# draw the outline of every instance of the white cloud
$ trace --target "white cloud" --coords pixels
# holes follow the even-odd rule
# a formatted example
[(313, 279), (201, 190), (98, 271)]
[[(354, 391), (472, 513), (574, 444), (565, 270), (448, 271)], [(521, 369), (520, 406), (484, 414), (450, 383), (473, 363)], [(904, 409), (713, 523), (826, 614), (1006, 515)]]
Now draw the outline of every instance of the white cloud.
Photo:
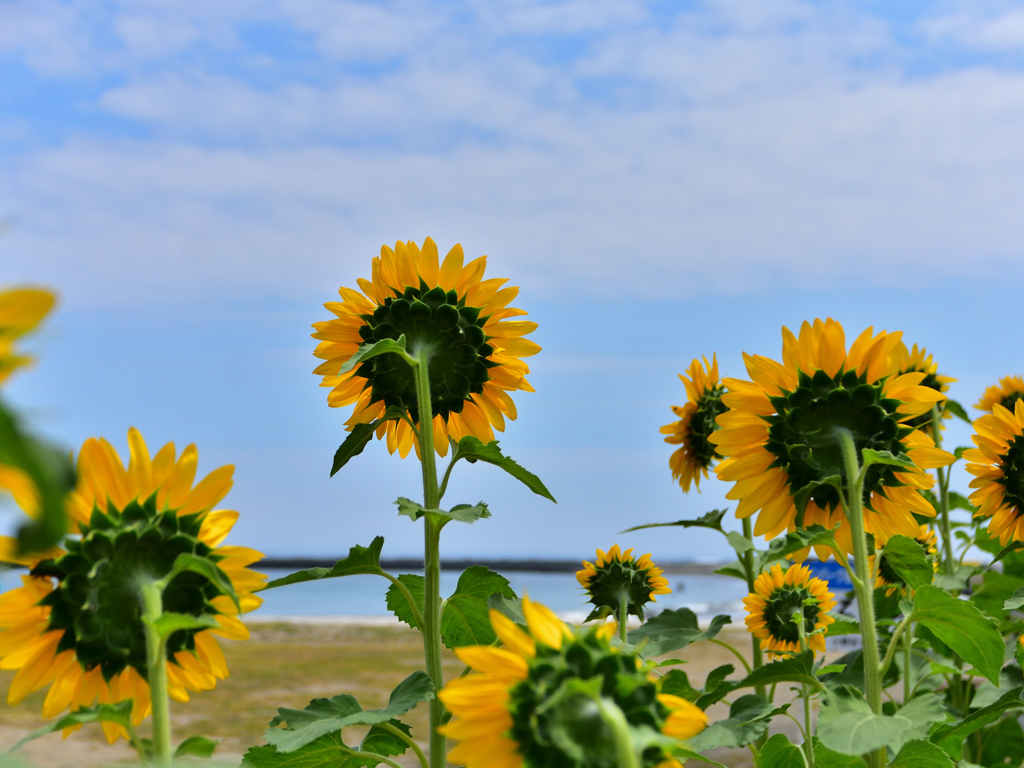
[(983, 4), (972, 4), (965, 5), (963, 10), (928, 20), (922, 24), (922, 28), (933, 40), (954, 42), (971, 48), (989, 51), (1024, 51), (1024, 9), (1010, 7), (1006, 8), (994, 9)]
[[(908, 77), (898, 67), (902, 53), (882, 20), (796, 3), (719, 2), (668, 21), (652, 19), (642, 6), (604, 2), (588, 18), (575, 3), (517, 3), (499, 11), (425, 4), (371, 5), (298, 0), (258, 7), (257, 17), (285, 19), (321, 52), (323, 71), (259, 85), (211, 60), (171, 58), (161, 67), (122, 64), (124, 77), (98, 95), (99, 108), (150, 126), (155, 139), (76, 138), (14, 158), (1, 156), (0, 210), (15, 213), (24, 224), (0, 248), (23, 256), (19, 273), (64, 284), (75, 301), (160, 297), (175, 300), (202, 292), (299, 292), (359, 275), (382, 241), (432, 234), (443, 246), (456, 240), (502, 260), (498, 271), (553, 289), (572, 284), (597, 292), (628, 290), (641, 295), (763, 289), (766, 280), (833, 281), (852, 274), (910, 283), (923, 273), (964, 274), (968, 259), (983, 257), (992, 271), (1018, 258), (1024, 225), (1019, 214), (1024, 164), (1018, 129), (1024, 119), (1024, 73), (977, 68)], [(245, 14), (239, 6), (219, 18), (155, 2), (113, 22), (133, 49), (147, 49), (155, 18), (181, 16), (167, 27), (166, 51), (213, 42), (242, 66), (253, 53), (228, 32)], [(518, 35), (584, 34), (585, 45), (540, 51)]]

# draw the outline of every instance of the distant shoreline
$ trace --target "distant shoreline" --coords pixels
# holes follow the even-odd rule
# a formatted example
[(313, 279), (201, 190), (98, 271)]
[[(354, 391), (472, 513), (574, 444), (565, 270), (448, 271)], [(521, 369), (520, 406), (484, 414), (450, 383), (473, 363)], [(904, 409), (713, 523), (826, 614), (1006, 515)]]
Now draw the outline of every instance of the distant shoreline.
[[(478, 559), (458, 559), (442, 560), (442, 570), (462, 570), (474, 565), (481, 565), (495, 571), (547, 573), (565, 573), (574, 572), (581, 569), (582, 563), (578, 560), (534, 560), (482, 558)], [(331, 568), (339, 558), (266, 557), (260, 560), (257, 567), (298, 570), (320, 567)], [(710, 575), (724, 564), (714, 564), (687, 562), (657, 563), (666, 573), (686, 575)], [(379, 561), (385, 570), (413, 570), (422, 569), (423, 560), (414, 558), (390, 558)]]

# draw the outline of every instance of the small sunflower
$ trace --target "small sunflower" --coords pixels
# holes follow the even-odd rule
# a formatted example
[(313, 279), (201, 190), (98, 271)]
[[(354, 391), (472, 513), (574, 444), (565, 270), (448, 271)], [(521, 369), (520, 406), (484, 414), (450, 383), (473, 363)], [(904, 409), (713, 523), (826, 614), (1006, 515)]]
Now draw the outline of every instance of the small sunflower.
[(688, 492), (692, 482), (698, 490), (701, 475), (707, 478), (709, 469), (720, 456), (708, 438), (717, 429), (716, 418), (727, 410), (721, 399), (725, 389), (720, 383), (716, 355), (711, 362), (694, 359), (687, 371), (688, 376), (679, 375), (686, 388), (688, 402), (683, 406), (671, 406), (679, 420), (661, 427), (660, 432), (667, 435), (664, 442), (682, 446), (672, 454), (669, 461), (673, 479), (677, 480), (684, 491)]
[[(902, 342), (897, 347), (895, 352), (897, 369), (897, 375), (919, 372), (926, 374), (919, 384), (944, 394), (948, 392), (950, 383), (955, 383), (958, 379), (938, 374), (938, 365), (924, 348), (919, 348), (915, 343), (910, 351)], [(924, 428), (933, 439), (931, 413), (925, 413), (906, 422), (907, 426), (918, 428)], [(952, 414), (944, 411), (943, 418), (948, 419), (952, 418)]]
[(627, 613), (643, 619), (643, 606), (656, 600), (656, 596), (671, 593), (667, 579), (662, 576), (663, 570), (653, 565), (649, 553), (634, 559), (631, 549), (622, 552), (616, 543), (606, 552), (597, 549), (596, 563), (583, 562), (584, 568), (576, 573), (577, 580), (586, 591), (595, 608), (586, 621), (611, 615), (618, 617), (623, 598), (627, 604)]
[[(918, 524), (912, 513), (934, 517), (934, 509), (919, 491), (932, 487), (934, 480), (923, 470), (953, 463), (954, 456), (937, 448), (927, 435), (906, 425), (907, 421), (928, 412), (934, 403), (944, 400), (942, 393), (921, 384), (927, 374), (920, 372), (898, 374), (893, 355), (901, 334), (865, 330), (846, 351), (844, 330), (832, 319), (803, 324), (798, 338), (783, 327), (783, 363), (759, 356), (744, 355), (752, 381), (726, 379), (723, 400), (730, 409), (718, 419), (721, 426), (709, 439), (726, 458), (714, 470), (721, 480), (736, 482), (726, 498), (738, 500), (736, 515), (742, 519), (760, 511), (753, 533), (770, 538), (796, 527), (798, 496), (805, 501), (804, 525), (839, 526), (835, 537), (842, 552), (852, 552), (852, 535), (836, 487), (822, 482), (833, 476), (845, 477), (845, 462), (833, 431), (842, 427), (852, 432), (858, 452), (866, 448), (910, 457), (916, 466), (912, 470), (878, 464), (869, 467), (865, 481), (865, 528), (882, 545), (893, 535), (917, 536)], [(817, 554), (825, 560), (831, 551), (820, 547)]]
[(975, 435), (971, 438), (977, 447), (963, 452), (967, 471), (976, 476), (969, 485), (975, 489), (969, 499), (977, 508), (974, 517), (990, 518), (988, 532), (1005, 546), (1012, 540), (1024, 542), (1024, 435), (1024, 398), (1016, 401), (1012, 412), (998, 403), (993, 404), (992, 412), (974, 421)]
[(974, 407), (981, 411), (992, 413), (996, 404), (1010, 411), (1014, 410), (1016, 402), (1024, 398), (1024, 377), (1018, 376), (1008, 376), (1000, 379), (998, 384), (987, 388), (983, 396)]
[(4, 383), (14, 371), (30, 363), (32, 358), (18, 353), (14, 348), (16, 341), (36, 328), (53, 307), (55, 300), (54, 294), (46, 290), (30, 288), (18, 288), (0, 291), (0, 384)]
[[(390, 405), (405, 410), (414, 424), (419, 424), (414, 375), (407, 364), (390, 353), (365, 361), (347, 373), (338, 374), (344, 363), (364, 344), (405, 336), (410, 352), (425, 344), (433, 350), (429, 365), (435, 449), (443, 456), (448, 453), (448, 436), (456, 440), (472, 435), (487, 443), (494, 439), (494, 429), (504, 431), (505, 418), (516, 419), (517, 411), (509, 392), (534, 390), (525, 378), (530, 367), (521, 359), (536, 354), (541, 347), (523, 337), (537, 328), (536, 322), (510, 319), (527, 313), (508, 305), (518, 295), (518, 287), (503, 287), (507, 279), (484, 279), (486, 255), (465, 264), (461, 245), (454, 246), (439, 266), (437, 246), (427, 237), (421, 250), (413, 241), (396, 243), (394, 251), (386, 245), (372, 264), (372, 280), (358, 279), (362, 292), (343, 287), (338, 290), (342, 301), (324, 304), (337, 318), (315, 324), (313, 338), (320, 340), (314, 355), (325, 360), (314, 372), (324, 377), (321, 386), (332, 388), (327, 401), (332, 408), (356, 404), (347, 428), (377, 420)], [(377, 430), (378, 439), (386, 433), (388, 449), (405, 457), (413, 446), (414, 434), (405, 420), (384, 422)]]
[[(878, 567), (875, 588), (887, 588), (886, 595), (892, 595), (895, 591), (904, 587), (905, 583), (888, 562), (886, 557), (882, 554)], [(915, 539), (924, 549), (926, 557), (932, 564), (934, 571), (939, 568), (937, 534), (926, 525), (922, 524)], [(872, 568), (874, 568), (874, 562), (872, 557)]]
[(743, 599), (748, 615), (745, 620), (748, 630), (761, 641), (761, 648), (773, 655), (800, 652), (799, 628), (792, 620), (794, 613), (803, 611), (805, 636), (810, 649), (824, 653), (826, 628), (835, 621), (828, 613), (836, 604), (825, 580), (812, 577), (808, 567), (794, 563), (784, 573), (780, 565), (776, 565), (755, 580), (754, 592)]
[[(150, 711), (144, 627), (141, 620), (142, 609), (135, 582), (141, 572), (158, 580), (167, 574), (179, 554), (185, 552), (212, 559), (233, 584), (242, 612), (254, 610), (262, 601), (252, 593), (262, 587), (265, 577), (248, 569), (262, 554), (247, 548), (221, 545), (239, 516), (235, 511), (214, 509), (232, 486), (233, 466), (217, 468), (194, 486), (198, 453), (190, 444), (176, 460), (174, 444), (165, 445), (152, 459), (141, 435), (134, 428), (127, 433), (131, 459), (126, 470), (114, 448), (102, 438), (86, 440), (77, 459), (78, 484), (68, 499), (69, 527), (78, 536), (65, 542), (66, 551), (52, 552), (28, 562), (30, 573), (22, 578), (23, 585), (0, 596), (0, 669), (17, 670), (7, 700), (14, 705), (30, 693), (50, 684), (41, 714), (52, 718), (66, 709), (133, 699), (132, 722), (138, 725)], [(214, 618), (217, 629), (181, 630), (167, 638), (169, 695), (179, 701), (188, 701), (188, 692), (211, 689), (229, 673), (215, 636), (247, 640), (248, 633), (231, 598), (204, 577), (188, 571), (173, 578), (163, 595), (164, 610)], [(127, 735), (120, 725), (104, 722), (103, 729), (110, 742)], [(13, 552), (13, 541), (3, 540), (0, 551)]]
[[(580, 711), (579, 702), (565, 696), (565, 684), (573, 679), (602, 678), (601, 695), (618, 705), (632, 727), (652, 730), (677, 739), (691, 738), (706, 727), (707, 715), (683, 698), (659, 693), (656, 679), (649, 677), (638, 654), (611, 646), (609, 640), (616, 630), (613, 622), (594, 628), (570, 629), (547, 608), (523, 598), (526, 631), (495, 610), (490, 613), (492, 627), (505, 647), (467, 646), (455, 650), (457, 657), (476, 672), (449, 683), (438, 695), (454, 717), (441, 731), (458, 743), (448, 755), (450, 761), (471, 768), (527, 768), (616, 765), (610, 737), (598, 714), (584, 720), (585, 736), (570, 744), (566, 742), (563, 708), (572, 706), (574, 714)], [(642, 768), (679, 768), (680, 763), (660, 746), (652, 746), (643, 751)], [(603, 750), (603, 761), (592, 758)], [(582, 761), (583, 751), (591, 760)]]

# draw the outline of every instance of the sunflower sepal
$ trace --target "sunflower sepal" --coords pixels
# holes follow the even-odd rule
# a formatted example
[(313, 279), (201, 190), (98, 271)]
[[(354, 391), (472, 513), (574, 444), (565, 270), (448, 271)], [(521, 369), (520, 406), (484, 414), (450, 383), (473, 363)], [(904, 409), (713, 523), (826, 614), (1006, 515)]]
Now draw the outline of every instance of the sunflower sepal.
[(761, 572), (774, 561), (780, 561), (793, 555), (804, 552), (811, 547), (820, 548), (827, 548), (834, 551), (838, 549), (835, 535), (839, 527), (827, 528), (818, 524), (788, 532), (784, 536), (773, 539), (767, 550), (759, 551), (760, 556), (757, 571)]
[(218, 621), (210, 616), (201, 616), (172, 612), (164, 612), (159, 618), (153, 619), (142, 617), (143, 622), (153, 627), (162, 639), (165, 639), (178, 630), (200, 629), (214, 629), (219, 627)]
[(398, 507), (398, 513), (416, 522), (423, 517), (428, 517), (437, 525), (442, 526), (448, 522), (455, 521), (471, 524), (481, 519), (490, 518), (491, 514), (486, 503), (482, 501), (474, 505), (462, 504), (456, 505), (449, 510), (437, 509), (427, 509), (418, 503), (401, 496), (395, 503)]
[(887, 451), (880, 451), (866, 448), (861, 451), (861, 463), (862, 471), (868, 467), (877, 464), (896, 466), (909, 470), (913, 470), (917, 467), (907, 454), (901, 453), (897, 455)]
[(219, 590), (220, 594), (229, 598), (234, 604), (237, 609), (241, 612), (240, 600), (228, 575), (210, 558), (183, 552), (176, 558), (171, 570), (166, 576), (155, 583), (162, 591), (178, 575), (188, 572), (192, 572), (204, 577)]
[(131, 722), (131, 714), (133, 703), (130, 699), (111, 704), (101, 704), (91, 707), (82, 707), (55, 720), (25, 736), (12, 747), (4, 753), (5, 757), (15, 752), (25, 744), (52, 733), (86, 724), (107, 722), (116, 724), (124, 728), (134, 737), (134, 729)]
[(795, 520), (794, 524), (797, 530), (804, 529), (805, 523), (806, 507), (813, 497), (824, 488), (831, 487), (841, 494), (843, 489), (841, 476), (837, 474), (828, 476), (810, 482), (793, 494), (793, 500), (796, 510)]

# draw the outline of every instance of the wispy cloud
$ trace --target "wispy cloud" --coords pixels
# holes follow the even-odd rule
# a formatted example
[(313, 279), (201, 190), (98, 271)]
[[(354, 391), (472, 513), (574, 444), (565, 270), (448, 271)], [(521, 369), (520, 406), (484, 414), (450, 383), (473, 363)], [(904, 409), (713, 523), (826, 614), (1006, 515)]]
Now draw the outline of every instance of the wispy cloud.
[[(8, 65), (27, 67), (42, 84), (75, 82), (85, 91), (50, 108), (65, 111), (59, 140), (0, 143), (0, 207), (24, 223), (0, 248), (22, 257), (11, 274), (59, 282), (75, 301), (196, 297), (206, 291), (290, 293), (357, 274), (382, 241), (431, 234), (444, 245), (460, 238), (470, 251), (501, 256), (505, 273), (555, 290), (570, 284), (592, 292), (629, 291), (639, 295), (757, 289), (769, 281), (829, 282), (848, 275), (962, 274), (981, 258), (993, 272), (1019, 256), (1024, 227), (1019, 211), (1024, 185), (1024, 72), (1003, 57), (927, 66), (937, 46), (1013, 47), (1014, 11), (984, 18), (941, 9), (904, 21), (869, 14), (852, 4), (722, 1), (699, 3), (669, 14), (660, 4), (577, 2), (382, 4), (290, 0), (199, 5), (156, 1), (130, 4), (16, 3), (0, 40)], [(123, 121), (98, 134), (78, 129), (83, 109)], [(16, 103), (9, 109), (28, 126), (40, 116)]]

